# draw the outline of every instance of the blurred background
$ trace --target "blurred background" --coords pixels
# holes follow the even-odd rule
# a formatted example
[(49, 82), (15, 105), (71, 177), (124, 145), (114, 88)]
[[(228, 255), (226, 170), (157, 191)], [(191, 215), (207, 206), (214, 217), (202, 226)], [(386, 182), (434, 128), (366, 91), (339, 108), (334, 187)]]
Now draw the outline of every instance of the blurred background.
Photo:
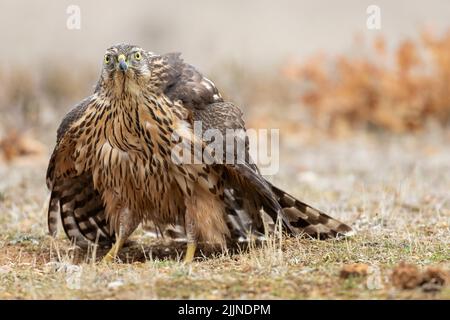
[[(445, 0), (409, 1), (366, 1), (356, 0), (334, 1), (211, 1), (203, 0), (181, 1), (99, 1), (1, 0), (0, 7), (0, 158), (0, 204), (10, 212), (4, 219), (12, 223), (35, 212), (45, 196), (45, 168), (55, 141), (57, 127), (64, 114), (74, 105), (92, 92), (99, 74), (105, 48), (120, 42), (133, 43), (155, 53), (182, 52), (184, 58), (215, 82), (227, 99), (236, 103), (243, 109), (248, 128), (280, 128), (280, 174), (270, 178), (326, 209), (357, 217), (368, 208), (367, 198), (361, 199), (361, 192), (372, 197), (376, 213), (386, 212), (383, 200), (397, 203), (400, 194), (407, 208), (422, 203), (445, 208), (449, 207), (450, 167), (450, 2)], [(380, 29), (368, 29), (367, 21), (371, 15), (366, 9), (373, 4), (380, 8)], [(79, 9), (79, 29), (73, 27), (73, 4)], [(28, 196), (29, 207), (18, 206), (18, 194)]]
[[(399, 132), (421, 129), (432, 121), (444, 126), (449, 122), (450, 33), (450, 3), (446, 1), (379, 1), (375, 4), (380, 8), (380, 30), (369, 30), (367, 25), (369, 1), (346, 0), (338, 3), (330, 1), (238, 1), (216, 2), (203, 0), (183, 1), (87, 1), (2, 1), (0, 14), (1, 40), (0, 82), (1, 137), (15, 128), (21, 131), (43, 127), (52, 131), (64, 112), (91, 92), (100, 71), (103, 53), (108, 46), (120, 42), (134, 43), (157, 53), (181, 51), (185, 59), (213, 79), (227, 98), (241, 105), (251, 126), (280, 127), (280, 121), (288, 128), (316, 127), (334, 134), (345, 134), (347, 129), (377, 129)], [(71, 5), (79, 7), (79, 29), (70, 29), (67, 25), (72, 16)], [(286, 117), (286, 111), (293, 112), (292, 117)]]

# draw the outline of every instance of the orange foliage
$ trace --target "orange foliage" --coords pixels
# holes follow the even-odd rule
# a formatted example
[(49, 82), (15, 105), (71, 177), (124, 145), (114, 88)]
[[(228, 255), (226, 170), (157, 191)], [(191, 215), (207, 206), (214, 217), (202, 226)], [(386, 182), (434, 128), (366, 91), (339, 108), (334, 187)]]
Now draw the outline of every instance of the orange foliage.
[(385, 40), (380, 37), (374, 41), (372, 49), (375, 57), (351, 57), (341, 56), (334, 58), (327, 58), (322, 55), (315, 56), (302, 65), (288, 65), (285, 69), (285, 75), (292, 79), (300, 80), (304, 87), (301, 94), (301, 103), (312, 110), (313, 118), (320, 127), (332, 130), (341, 129), (369, 128), (384, 129), (396, 132), (402, 132), (422, 129), (430, 119), (444, 125), (450, 124), (450, 31), (441, 37), (435, 37), (428, 33), (423, 33), (420, 41), (416, 42), (406, 40), (399, 44), (394, 53), (389, 55), (386, 48)]
[(3, 155), (4, 160), (9, 162), (18, 157), (31, 156), (35, 156), (44, 155), (46, 149), (43, 144), (32, 137), (22, 133), (12, 130), (5, 136), (0, 139), (0, 155)]

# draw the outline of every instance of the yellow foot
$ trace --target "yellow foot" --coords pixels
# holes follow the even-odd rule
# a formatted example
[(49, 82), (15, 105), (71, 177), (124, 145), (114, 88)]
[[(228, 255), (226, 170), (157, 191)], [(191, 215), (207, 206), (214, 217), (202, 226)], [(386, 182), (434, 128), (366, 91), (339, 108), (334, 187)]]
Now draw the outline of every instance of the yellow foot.
[(196, 249), (196, 244), (194, 243), (188, 243), (187, 245), (187, 249), (186, 254), (184, 259), (184, 263), (191, 263), (193, 260)]
[(115, 260), (116, 255), (115, 254), (114, 245), (110, 250), (102, 259), (102, 263), (113, 263)]
[(115, 257), (109, 252), (102, 258), (101, 262), (104, 263), (113, 263), (115, 261)]
[(105, 263), (113, 263), (115, 260), (117, 256), (119, 250), (121, 246), (121, 242), (119, 241), (117, 241), (111, 248), (106, 255), (102, 258), (102, 262)]

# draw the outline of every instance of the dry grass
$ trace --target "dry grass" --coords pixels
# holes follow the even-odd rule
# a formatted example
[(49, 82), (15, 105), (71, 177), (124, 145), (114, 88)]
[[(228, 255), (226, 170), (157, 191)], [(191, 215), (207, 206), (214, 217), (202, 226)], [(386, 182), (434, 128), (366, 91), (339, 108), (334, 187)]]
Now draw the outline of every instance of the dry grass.
[[(294, 194), (352, 225), (359, 232), (355, 237), (342, 241), (324, 241), (290, 238), (281, 241), (276, 238), (260, 247), (254, 246), (246, 250), (225, 254), (208, 255), (187, 266), (179, 262), (183, 250), (181, 246), (147, 238), (141, 230), (133, 237), (135, 242), (121, 254), (123, 263), (107, 265), (92, 262), (93, 251), (85, 254), (73, 249), (63, 235), (55, 241), (46, 236), (45, 216), (40, 209), (46, 194), (44, 179), (46, 157), (32, 163), (15, 162), (0, 165), (0, 213), (0, 298), (127, 299), (184, 298), (235, 298), (302, 299), (327, 298), (340, 299), (429, 298), (450, 299), (449, 284), (434, 286), (417, 286), (411, 289), (402, 289), (392, 280), (393, 273), (398, 264), (403, 261), (414, 266), (425, 275), (431, 266), (437, 274), (450, 271), (450, 199), (448, 193), (450, 182), (450, 136), (444, 132), (410, 138), (381, 138), (366, 135), (343, 141), (302, 142), (299, 138), (291, 135), (282, 141), (282, 170), (274, 181)], [(367, 271), (359, 276), (340, 277), (342, 269), (348, 264), (367, 264)], [(302, 146), (302, 153), (294, 152)]]

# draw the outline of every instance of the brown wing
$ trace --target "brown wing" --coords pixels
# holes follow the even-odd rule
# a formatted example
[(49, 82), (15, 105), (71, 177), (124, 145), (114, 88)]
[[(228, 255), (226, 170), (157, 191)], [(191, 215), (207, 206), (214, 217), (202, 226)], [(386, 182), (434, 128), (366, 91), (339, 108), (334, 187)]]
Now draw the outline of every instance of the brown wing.
[(210, 104), (218, 102), (224, 102), (218, 90), (213, 83), (199, 72), (192, 66), (184, 62), (181, 58), (179, 53), (170, 53), (160, 57), (164, 62), (167, 67), (167, 71), (164, 75), (164, 82), (162, 85), (164, 93), (169, 98), (174, 101), (176, 100), (181, 101), (186, 108), (193, 109), (208, 109)]
[[(267, 181), (261, 176), (257, 167), (250, 159), (248, 138), (245, 133), (245, 123), (242, 118), (242, 113), (240, 109), (232, 103), (226, 102), (220, 102), (209, 105), (207, 108), (198, 109), (194, 109), (193, 114), (194, 121), (201, 121), (203, 130), (213, 129), (217, 129), (221, 132), (223, 137), (229, 136), (224, 141), (223, 151), (225, 150), (221, 163), (217, 165), (223, 167), (223, 177), (225, 184), (225, 193), (229, 216), (233, 217), (237, 225), (234, 227), (241, 226), (244, 227), (233, 232), (241, 234), (256, 231), (262, 235), (264, 232), (264, 226), (261, 214), (261, 208), (272, 218), (271, 224), (276, 220), (281, 208)], [(242, 156), (237, 153), (238, 145), (244, 146)], [(292, 229), (287, 220), (284, 225), (288, 229)], [(233, 159), (233, 164), (226, 164), (231, 159)]]
[[(250, 159), (248, 145), (248, 140), (242, 141), (247, 136), (236, 135), (231, 139), (226, 140), (245, 144), (245, 152), (244, 157), (239, 158), (237, 154), (230, 155), (236, 160), (234, 165), (226, 164), (221, 165), (225, 168), (223, 177), (225, 184), (229, 211), (229, 215), (235, 216), (241, 221), (244, 228), (240, 233), (252, 230), (263, 232), (261, 209), (270, 216), (272, 224), (280, 217), (284, 228), (288, 233), (296, 235), (304, 233), (313, 237), (324, 238), (332, 238), (337, 236), (349, 234), (352, 230), (350, 227), (297, 199), (280, 189), (274, 186), (261, 175), (257, 167)], [(194, 120), (202, 121), (204, 130), (209, 129), (219, 129), (225, 137), (226, 129), (240, 129), (245, 131), (245, 126), (240, 109), (231, 103), (222, 102), (209, 105), (207, 108), (194, 109)], [(230, 149), (226, 149), (228, 143), (225, 143), (224, 150), (237, 150), (236, 146)]]
[[(203, 130), (212, 129), (216, 129), (223, 130), (224, 135), (226, 129), (245, 129), (245, 125), (242, 119), (242, 113), (240, 109), (229, 103), (224, 102), (216, 86), (193, 67), (183, 61), (178, 53), (172, 53), (161, 56), (154, 56), (152, 62), (156, 68), (164, 68), (165, 72), (161, 73), (161, 86), (165, 95), (173, 101), (176, 101), (192, 112), (192, 121), (202, 121), (203, 125)], [(228, 221), (233, 239), (239, 239), (246, 238), (251, 230), (253, 234), (258, 233), (263, 236), (263, 225), (259, 215), (254, 217), (249, 217), (248, 212), (254, 213), (257, 209), (241, 208), (248, 206), (250, 202), (246, 200), (245, 196), (248, 191), (237, 192), (232, 188), (226, 188), (224, 195), (227, 205)], [(180, 238), (184, 236), (178, 232), (176, 237)], [(224, 177), (224, 181), (229, 181), (230, 179)], [(248, 149), (248, 142), (245, 147)], [(254, 170), (258, 170), (255, 165)]]
[(51, 192), (48, 216), (48, 228), (51, 235), (55, 236), (57, 232), (58, 220), (61, 219), (64, 230), (68, 237), (78, 245), (82, 247), (86, 247), (91, 243), (98, 243), (102, 245), (109, 245), (114, 241), (114, 237), (106, 221), (103, 203), (100, 195), (94, 188), (91, 172), (76, 173), (71, 157), (71, 153), (74, 149), (76, 138), (72, 129), (78, 120), (82, 117), (92, 98), (88, 97), (72, 109), (64, 118), (57, 131), (57, 142), (49, 162), (46, 179), (47, 185)]
[[(234, 165), (220, 164), (223, 168), (223, 177), (225, 184), (225, 201), (227, 205), (229, 218), (235, 222), (233, 232), (240, 235), (247, 233), (251, 230), (263, 231), (261, 209), (271, 217), (273, 222), (280, 218), (285, 230), (291, 234), (298, 234), (305, 233), (314, 237), (324, 238), (347, 234), (352, 231), (350, 227), (334, 219), (322, 212), (302, 202), (278, 188), (274, 186), (262, 177), (257, 167), (250, 159), (247, 136), (238, 134), (234, 136), (233, 143), (245, 143), (245, 149), (244, 158), (240, 158), (234, 153), (230, 155), (235, 161)], [(219, 92), (213, 83), (204, 77), (193, 67), (183, 62), (178, 54), (169, 54), (164, 58), (170, 67), (167, 73), (165, 93), (170, 99), (181, 101), (185, 107), (191, 110), (193, 115), (193, 121), (201, 121), (203, 131), (210, 129), (219, 129), (225, 138), (226, 129), (240, 129), (245, 132), (245, 126), (240, 109), (232, 103), (224, 102)], [(223, 150), (228, 150), (226, 144), (225, 140)]]

